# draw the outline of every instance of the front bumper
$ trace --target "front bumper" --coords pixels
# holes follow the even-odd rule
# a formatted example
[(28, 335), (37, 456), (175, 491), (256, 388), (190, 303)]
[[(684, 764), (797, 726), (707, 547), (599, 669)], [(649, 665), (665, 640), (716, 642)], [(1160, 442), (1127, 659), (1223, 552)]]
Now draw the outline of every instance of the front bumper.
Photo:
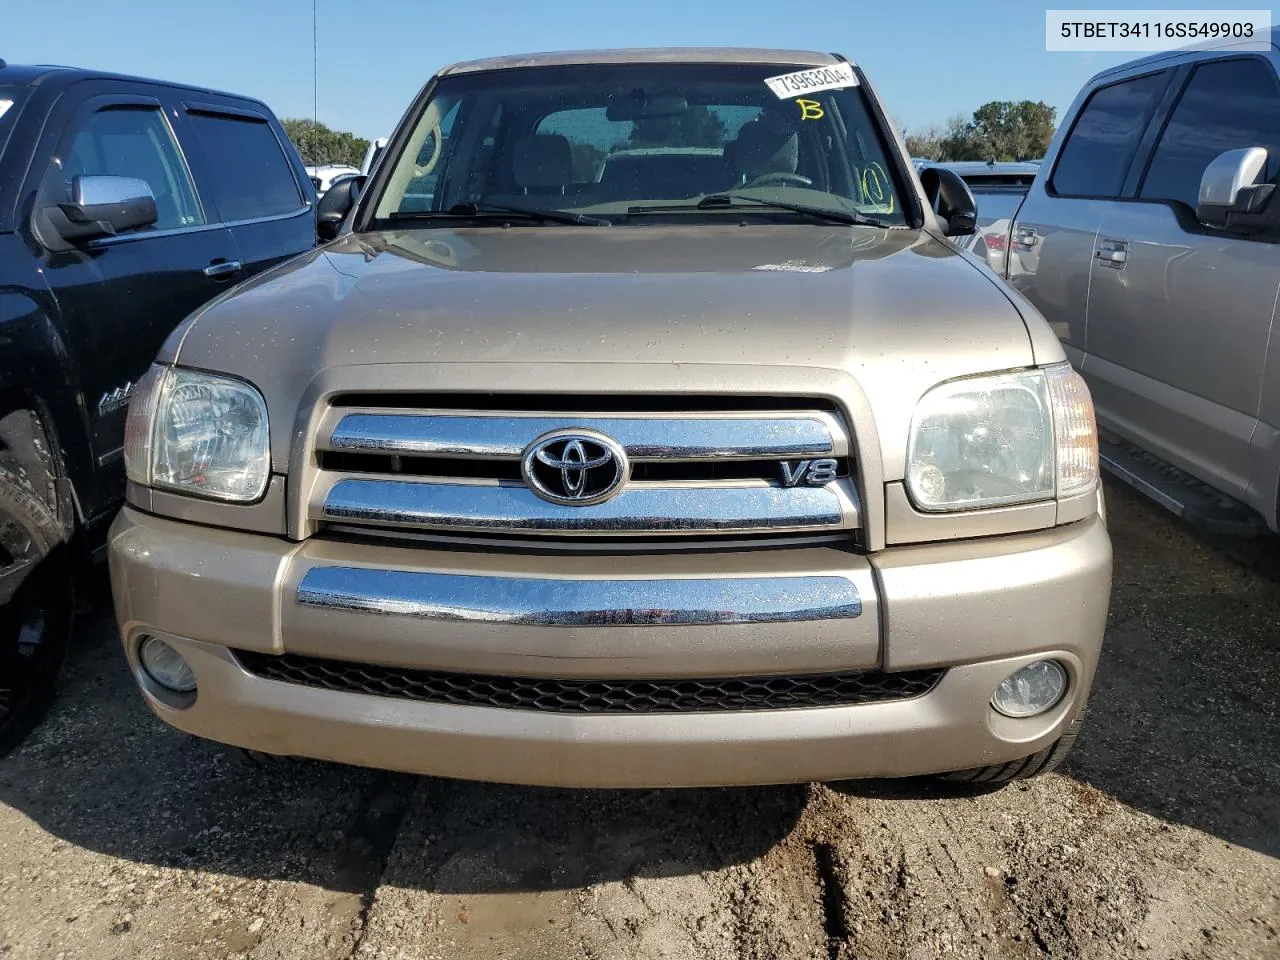
[[(127, 656), (149, 705), (162, 719), (187, 732), (256, 750), (458, 778), (566, 786), (633, 787), (770, 783), (932, 773), (1009, 761), (1035, 752), (1055, 740), (1088, 693), (1099, 652), (1109, 595), (1111, 547), (1100, 517), (1033, 534), (885, 550), (868, 558), (826, 548), (610, 558), (477, 554), (313, 540), (304, 543), (165, 520), (126, 507), (111, 530), (110, 559), (117, 614)], [(928, 693), (911, 699), (791, 709), (647, 714), (573, 714), (417, 701), (279, 682), (248, 672), (232, 649), (497, 675), (568, 678), (713, 677), (946, 667), (946, 674)], [(1064, 662), (1072, 679), (1067, 698), (1047, 714), (1026, 720), (1004, 718), (988, 706), (997, 683), (1019, 666), (1047, 656)], [(163, 636), (187, 657), (199, 684), (195, 697), (174, 697), (156, 686), (137, 663), (137, 646), (144, 635)], [(781, 577), (796, 590), (769, 589)]]

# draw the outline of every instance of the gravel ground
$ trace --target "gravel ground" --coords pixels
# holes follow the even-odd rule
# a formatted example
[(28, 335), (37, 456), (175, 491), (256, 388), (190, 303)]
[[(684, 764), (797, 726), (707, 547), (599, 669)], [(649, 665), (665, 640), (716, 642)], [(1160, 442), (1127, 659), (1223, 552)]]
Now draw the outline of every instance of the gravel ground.
[(876, 958), (1280, 958), (1280, 537), (1237, 543), (1204, 538), (1121, 487), (1109, 489), (1117, 578), (1107, 642), (1085, 733), (1065, 772), (975, 797), (913, 781), (699, 791), (581, 792), (468, 784), (302, 762), (258, 766), (235, 752), (173, 732), (150, 716), (133, 690), (105, 613), (84, 621), (59, 704), (34, 739), (0, 763), (0, 958), (94, 958), (558, 958), (593, 960), (662, 957), (766, 960)]

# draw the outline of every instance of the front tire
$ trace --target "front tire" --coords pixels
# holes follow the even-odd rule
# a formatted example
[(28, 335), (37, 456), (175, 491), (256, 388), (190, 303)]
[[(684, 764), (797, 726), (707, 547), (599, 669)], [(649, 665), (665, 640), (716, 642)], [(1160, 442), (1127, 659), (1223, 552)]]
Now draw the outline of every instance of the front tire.
[(1068, 725), (1062, 736), (1051, 745), (1027, 757), (1001, 764), (997, 764), (940, 774), (942, 780), (973, 784), (1002, 784), (1043, 775), (1053, 771), (1063, 763), (1074, 747), (1084, 720), (1085, 706), (1082, 705)]

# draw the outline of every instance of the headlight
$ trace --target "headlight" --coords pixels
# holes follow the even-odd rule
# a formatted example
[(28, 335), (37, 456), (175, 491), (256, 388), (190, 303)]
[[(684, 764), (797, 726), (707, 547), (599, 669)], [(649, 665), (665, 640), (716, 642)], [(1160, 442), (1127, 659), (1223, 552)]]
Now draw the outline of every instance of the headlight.
[(1076, 372), (1065, 365), (949, 382), (932, 389), (921, 400), (914, 414), (909, 442), (906, 481), (912, 499), (921, 510), (939, 512), (1024, 503), (1087, 492), (1096, 482), (1098, 474), (1097, 440), (1093, 409), (1086, 385)]
[(269, 433), (266, 406), (258, 391), (244, 381), (155, 364), (135, 388), (126, 423), (125, 448), (126, 474), (136, 483), (211, 498), (239, 502), (255, 501), (264, 494), (270, 475)]

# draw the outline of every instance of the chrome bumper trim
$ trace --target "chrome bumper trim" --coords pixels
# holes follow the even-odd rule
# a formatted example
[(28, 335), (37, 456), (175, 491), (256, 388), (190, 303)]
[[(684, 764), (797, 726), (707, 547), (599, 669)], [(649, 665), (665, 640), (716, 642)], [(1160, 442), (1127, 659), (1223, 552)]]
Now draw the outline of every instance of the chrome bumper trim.
[(762, 484), (748, 485), (712, 484), (692, 485), (632, 483), (613, 499), (586, 507), (561, 506), (541, 499), (524, 485), (363, 479), (341, 479), (331, 487), (314, 519), (433, 529), (593, 535), (620, 535), (676, 532), (684, 534), (781, 532), (850, 529), (859, 527), (859, 511), (851, 487), (840, 481), (821, 487), (780, 488)]
[(303, 606), (432, 620), (463, 621), (543, 626), (629, 626), (770, 623), (854, 618), (862, 614), (862, 601), (854, 582), (841, 576), (745, 577), (690, 579), (570, 580), (447, 574), (333, 566), (312, 568), (303, 576), (296, 595)]
[(843, 429), (829, 413), (807, 412), (774, 417), (725, 415), (704, 417), (477, 414), (350, 413), (342, 416), (326, 440), (322, 434), (320, 448), (392, 455), (503, 459), (517, 459), (533, 440), (545, 433), (565, 429), (581, 429), (607, 434), (623, 446), (631, 460), (756, 459), (848, 454), (848, 442)]

